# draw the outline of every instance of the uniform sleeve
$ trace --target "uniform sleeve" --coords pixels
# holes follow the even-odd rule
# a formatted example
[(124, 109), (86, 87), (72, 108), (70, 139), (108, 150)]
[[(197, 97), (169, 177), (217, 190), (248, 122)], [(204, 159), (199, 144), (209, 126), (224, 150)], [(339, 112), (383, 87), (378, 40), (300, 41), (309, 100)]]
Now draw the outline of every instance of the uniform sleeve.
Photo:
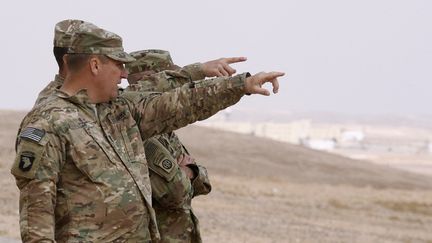
[[(204, 195), (208, 194), (211, 190), (211, 186), (207, 171), (205, 167), (200, 165), (195, 164), (191, 164), (187, 166), (194, 172), (195, 177), (191, 181), (192, 186), (193, 190), (193, 197), (200, 195)], [(189, 153), (185, 146), (181, 142), (179, 137), (173, 131), (169, 136), (169, 146), (172, 150), (171, 152), (175, 158), (182, 154), (189, 154)]]
[(18, 140), (17, 145), (17, 154), (11, 172), (15, 177), (17, 185), (20, 191), (19, 205), (21, 238), (23, 242), (55, 242), (55, 212), (54, 210), (56, 202), (56, 185), (60, 168), (59, 162), (61, 157), (55, 137), (47, 134), (44, 130), (31, 127), (23, 128)]
[(128, 104), (134, 118), (137, 122), (140, 129), (141, 135), (144, 140), (158, 134), (166, 133), (177, 129), (183, 127), (196, 121), (205, 119), (213, 115), (219, 111), (238, 102), (244, 94), (244, 81), (246, 78), (246, 73), (232, 77), (223, 77), (198, 81), (186, 84), (181, 87), (165, 93), (160, 93), (146, 94), (142, 92), (123, 92), (121, 96)]
[(140, 80), (135, 85), (131, 85), (128, 89), (138, 91), (166, 92), (176, 88), (180, 87), (185, 84), (189, 83), (193, 81), (204, 79), (206, 77), (202, 71), (201, 64), (199, 63), (195, 63), (184, 67), (178, 70), (168, 70), (164, 71), (144, 77)]
[(166, 71), (158, 73), (148, 76), (147, 76), (137, 82), (137, 84), (131, 85), (128, 89), (139, 91), (165, 92), (180, 87), (184, 84), (191, 82), (188, 76), (185, 76), (173, 71)]
[(168, 141), (164, 135), (152, 137), (145, 142), (144, 145), (146, 156), (149, 166), (151, 180), (152, 194), (153, 199), (161, 206), (165, 208), (180, 208), (188, 200), (192, 198), (192, 189), (191, 182), (181, 170), (171, 153), (167, 147)]
[(188, 167), (193, 167), (190, 169), (194, 170), (194, 173), (196, 173), (196, 177), (192, 180), (193, 193), (193, 197), (200, 195), (205, 195), (209, 193), (210, 193), (211, 189), (212, 189), (208, 175), (206, 168), (200, 165), (192, 165)]
[(172, 209), (181, 208), (188, 200), (192, 198), (192, 189), (190, 181), (177, 165), (176, 165), (174, 176), (169, 181), (162, 175), (156, 173), (150, 168), (150, 172), (152, 191), (152, 198), (161, 206), (168, 209)]
[(204, 79), (206, 77), (202, 69), (202, 64), (200, 63), (196, 63), (189, 65), (185, 66), (179, 70), (180, 74), (187, 76), (188, 76), (189, 80), (191, 81), (195, 81)]

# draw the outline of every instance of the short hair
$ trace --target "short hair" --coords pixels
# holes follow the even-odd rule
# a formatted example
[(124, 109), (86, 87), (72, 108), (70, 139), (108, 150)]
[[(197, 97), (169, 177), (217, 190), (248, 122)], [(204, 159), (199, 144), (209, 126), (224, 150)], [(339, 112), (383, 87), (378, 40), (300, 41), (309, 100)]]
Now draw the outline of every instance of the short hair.
[(64, 55), (67, 54), (68, 48), (66, 47), (58, 47), (54, 46), (53, 51), (55, 58), (59, 68), (59, 70), (62, 70), (64, 65), (63, 58)]
[(109, 58), (108, 57), (104, 55), (86, 54), (70, 54), (66, 55), (67, 66), (70, 71), (77, 71), (84, 67), (91, 57), (98, 57), (102, 63), (107, 63)]

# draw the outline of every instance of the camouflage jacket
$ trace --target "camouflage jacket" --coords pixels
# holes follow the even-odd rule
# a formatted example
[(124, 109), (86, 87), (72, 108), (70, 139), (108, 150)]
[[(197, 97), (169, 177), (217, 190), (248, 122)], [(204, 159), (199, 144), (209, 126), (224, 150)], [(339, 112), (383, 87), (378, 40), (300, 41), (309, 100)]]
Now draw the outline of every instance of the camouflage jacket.
[(145, 150), (150, 172), (150, 179), (152, 187), (153, 207), (156, 212), (157, 222), (161, 237), (160, 242), (201, 242), (198, 220), (192, 211), (191, 200), (194, 196), (209, 193), (211, 188), (206, 169), (196, 164), (190, 167), (197, 176), (191, 181), (180, 168), (176, 162), (177, 155), (188, 152), (182, 147), (177, 147), (177, 145), (182, 146), (178, 138), (174, 133), (170, 133), (152, 137), (152, 138), (145, 141)]
[[(151, 90), (161, 92), (168, 91), (174, 88), (178, 87), (178, 83), (187, 83), (185, 82), (200, 80), (206, 78), (202, 71), (199, 63), (195, 63), (190, 65), (185, 66), (179, 70), (173, 71), (170, 70), (158, 73), (154, 75), (148, 76), (146, 80), (152, 84), (152, 87), (148, 86), (145, 87), (145, 90), (149, 91)], [(54, 80), (49, 83), (38, 95), (35, 105), (39, 104), (52, 94), (55, 90), (60, 88), (64, 82), (64, 78), (57, 74)]]
[(61, 87), (65, 79), (58, 74), (56, 76), (55, 74), (55, 79), (48, 84), (39, 94), (35, 103), (35, 105), (36, 105), (42, 102), (47, 98), (57, 89)]
[[(176, 70), (164, 70), (164, 71), (149, 75), (142, 75), (141, 78), (136, 87), (139, 87), (139, 91), (148, 92), (152, 91), (157, 92), (166, 92), (179, 87), (184, 84), (195, 81), (204, 79), (205, 75), (202, 71), (199, 63), (195, 63)], [(130, 89), (128, 86), (127, 90)]]
[[(156, 212), (157, 223), (161, 238), (160, 242), (202, 242), (199, 230), (199, 223), (197, 218), (192, 211), (191, 200), (194, 196), (208, 194), (212, 188), (205, 167), (200, 166), (195, 164), (190, 166), (193, 170), (196, 176), (192, 181), (185, 175), (176, 162), (176, 158), (182, 154), (189, 154), (188, 152), (175, 133), (173, 132), (155, 136), (145, 141), (144, 145), (150, 173), (150, 179), (152, 188), (153, 206)], [(155, 90), (167, 91), (189, 82), (187, 78), (183, 77), (177, 73), (164, 72), (152, 77), (139, 81), (140, 87), (144, 90)]]
[(238, 75), (232, 78), (218, 79), (196, 82), (162, 94), (147, 94), (137, 91), (124, 92), (120, 97), (109, 103), (89, 104), (87, 94), (84, 90), (71, 97), (59, 90), (37, 106), (27, 115), (17, 142), (17, 155), (11, 171), (15, 178), (20, 191), (20, 224), (22, 240), (26, 242), (57, 241), (146, 242), (150, 240), (152, 232), (154, 238), (158, 238), (154, 212), (151, 206), (151, 191), (147, 165), (142, 141), (155, 135), (172, 131), (195, 121), (207, 118), (222, 109), (236, 103), (244, 93), (244, 80), (247, 75)]
[[(52, 81), (39, 93), (37, 98), (33, 107), (34, 107), (43, 102), (51, 95), (53, 94), (55, 90), (59, 89), (62, 85), (65, 79), (58, 74), (56, 74), (55, 77), (56, 78)], [(23, 124), (27, 122), (26, 119), (23, 119), (19, 127), (17, 134), (18, 137), (21, 132), (22, 127), (23, 129)], [(15, 146), (17, 149), (17, 144), (18, 140), (17, 138)]]
[[(178, 70), (174, 71), (169, 70), (152, 75), (147, 77), (145, 85), (152, 84), (152, 89), (148, 86), (142, 90), (149, 91), (155, 91), (162, 92), (170, 90), (178, 86), (178, 85), (174, 87), (172, 81), (174, 77), (176, 80), (176, 84), (180, 83), (180, 82), (184, 83), (192, 81), (200, 80), (206, 78), (202, 71), (199, 63), (193, 63), (195, 64), (188, 65)], [(53, 92), (61, 87), (65, 79), (58, 74), (55, 74), (55, 79), (48, 84), (39, 94), (34, 105), (35, 106), (47, 99)], [(22, 123), (21, 123), (18, 131), (18, 135), (20, 132), (22, 127)], [(25, 123), (25, 120), (21, 121)]]

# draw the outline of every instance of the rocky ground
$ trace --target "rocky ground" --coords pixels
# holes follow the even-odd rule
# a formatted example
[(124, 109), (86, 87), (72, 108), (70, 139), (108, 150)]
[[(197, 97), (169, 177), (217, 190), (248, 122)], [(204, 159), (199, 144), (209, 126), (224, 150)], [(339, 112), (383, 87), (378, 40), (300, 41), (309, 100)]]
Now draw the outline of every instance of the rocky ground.
[[(248, 136), (192, 126), (181, 130), (178, 133), (198, 162), (206, 166), (209, 172), (214, 190), (207, 196), (200, 196), (194, 200), (193, 205), (201, 223), (202, 236), (205, 242), (428, 242), (432, 243), (432, 177), (403, 171), (380, 165), (326, 153), (314, 151), (301, 147)], [(0, 236), (9, 237), (0, 242), (9, 242), (12, 238), (19, 239), (18, 213), (18, 191), (9, 170), (14, 157), (14, 141), (18, 124), (24, 113), (0, 111), (0, 184), (3, 193), (0, 194)]]

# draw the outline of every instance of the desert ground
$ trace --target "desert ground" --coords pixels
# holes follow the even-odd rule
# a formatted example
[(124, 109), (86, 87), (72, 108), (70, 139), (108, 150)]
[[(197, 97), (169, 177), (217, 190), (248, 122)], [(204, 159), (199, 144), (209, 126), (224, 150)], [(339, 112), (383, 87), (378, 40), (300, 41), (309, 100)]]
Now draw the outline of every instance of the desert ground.
[[(200, 196), (194, 199), (193, 206), (200, 220), (203, 242), (381, 242), (432, 242), (432, 176), (417, 174), (370, 162), (350, 159), (337, 155), (312, 150), (301, 147), (246, 135), (242, 135), (195, 126), (191, 126), (177, 131), (180, 137), (197, 162), (207, 167), (213, 187), (212, 192), (206, 196)], [(14, 144), (17, 129), (24, 112), (0, 111), (0, 185), (2, 189), (0, 197), (0, 243), (19, 239), (18, 207), (18, 192), (14, 180), (9, 171), (15, 155)]]

